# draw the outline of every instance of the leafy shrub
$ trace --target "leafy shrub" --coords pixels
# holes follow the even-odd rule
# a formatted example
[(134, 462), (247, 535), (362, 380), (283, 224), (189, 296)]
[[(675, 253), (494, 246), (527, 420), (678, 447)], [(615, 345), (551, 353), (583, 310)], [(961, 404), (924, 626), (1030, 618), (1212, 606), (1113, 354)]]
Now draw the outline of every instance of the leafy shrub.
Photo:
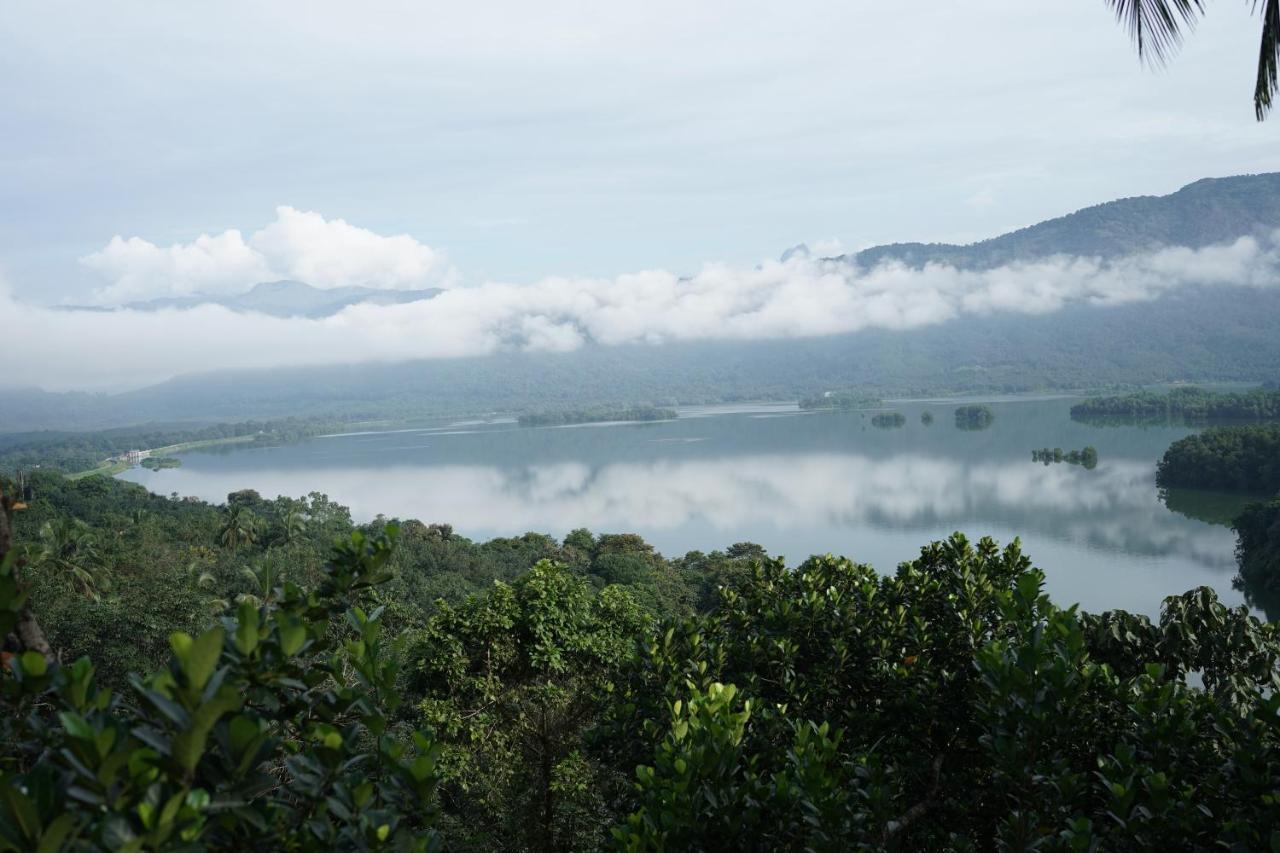
[[(359, 603), (363, 591), (389, 578), (385, 565), (391, 552), (391, 532), (371, 539), (357, 532), (335, 548), (325, 581), (314, 592), (286, 583), (258, 607), (246, 602), (201, 635), (172, 634), (169, 667), (145, 679), (135, 676), (129, 696), (98, 687), (94, 667), (87, 657), (63, 667), (30, 649), (14, 657), (0, 679), (4, 765), (0, 773), (0, 849), (58, 850), (69, 844), (124, 850), (196, 848), (237, 849), (436, 849), (441, 841), (433, 829), (439, 747), (422, 732), (412, 734), (413, 749), (389, 732), (390, 714), (399, 703), (392, 643), (383, 638), (380, 611), (364, 612)], [(0, 568), (0, 634), (14, 629), (27, 596), (12, 550)]]

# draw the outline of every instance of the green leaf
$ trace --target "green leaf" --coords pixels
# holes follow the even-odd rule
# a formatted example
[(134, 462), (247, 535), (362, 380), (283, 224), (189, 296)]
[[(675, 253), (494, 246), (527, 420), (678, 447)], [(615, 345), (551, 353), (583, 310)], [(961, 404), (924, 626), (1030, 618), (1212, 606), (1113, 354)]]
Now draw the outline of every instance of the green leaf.
[(235, 634), (234, 640), (236, 647), (242, 655), (250, 655), (258, 645), (259, 639), (259, 628), (258, 611), (252, 604), (245, 602), (239, 605), (237, 616), (238, 623)]
[(22, 652), (21, 661), (23, 673), (35, 677), (41, 677), (47, 672), (47, 663), (43, 655), (38, 652), (32, 651)]
[(169, 636), (170, 645), (176, 656), (185, 664), (189, 653), (194, 641), (191, 636), (183, 632), (174, 632)]
[(286, 619), (282, 613), (277, 617), (277, 621), (280, 639), (281, 651), (285, 656), (292, 657), (302, 648), (306, 640), (306, 630), (302, 623), (295, 619)]
[(36, 808), (32, 800), (16, 788), (7, 784), (0, 788), (0, 795), (4, 800), (24, 837), (33, 841), (40, 834), (41, 824)]
[(172, 757), (182, 769), (189, 773), (193, 771), (204, 751), (209, 733), (221, 716), (240, 707), (242, 696), (233, 688), (225, 685), (211, 698), (197, 707), (193, 713), (190, 728), (173, 738)]
[(70, 812), (64, 812), (56, 817), (44, 830), (41, 836), (39, 845), (36, 853), (58, 853), (63, 847), (68, 837), (75, 828), (75, 816)]
[(174, 821), (182, 805), (185, 798), (185, 792), (180, 791), (169, 798), (160, 814), (159, 823), (160, 827), (170, 826)]
[(200, 635), (191, 645), (183, 668), (192, 687), (196, 690), (202, 690), (212, 675), (220, 657), (225, 639), (225, 630), (221, 627), (215, 627)]
[(72, 737), (88, 741), (93, 741), (96, 734), (92, 727), (78, 714), (70, 712), (59, 712), (59, 718), (64, 730)]
[(243, 752), (248, 745), (257, 737), (260, 731), (259, 723), (247, 716), (239, 715), (231, 720), (229, 726), (230, 742), (233, 752), (238, 754)]

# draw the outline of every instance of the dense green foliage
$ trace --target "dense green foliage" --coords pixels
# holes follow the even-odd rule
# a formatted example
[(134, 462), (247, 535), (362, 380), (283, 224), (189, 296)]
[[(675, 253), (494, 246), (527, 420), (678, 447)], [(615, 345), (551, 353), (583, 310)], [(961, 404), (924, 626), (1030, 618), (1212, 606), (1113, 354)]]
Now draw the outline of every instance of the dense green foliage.
[(170, 468), (176, 468), (181, 466), (181, 460), (175, 457), (159, 456), (161, 457), (148, 457), (143, 459), (140, 463), (142, 467), (152, 470), (158, 470)]
[(1280, 492), (1280, 423), (1247, 426), (1215, 427), (1173, 442), (1157, 465), (1157, 483), (1163, 487), (1181, 487), (1231, 490), (1256, 494)]
[(982, 430), (990, 426), (994, 419), (994, 414), (990, 408), (984, 405), (967, 405), (956, 408), (954, 415), (956, 428), (968, 430)]
[(885, 413), (878, 413), (871, 418), (871, 423), (878, 428), (899, 428), (905, 425), (906, 421), (905, 416), (897, 412), (889, 412)]
[(40, 467), (69, 473), (93, 468), (108, 457), (122, 454), (130, 450), (161, 448), (179, 444), (243, 437), (261, 444), (283, 443), (322, 433), (337, 426), (329, 420), (289, 418), (277, 421), (247, 421), (199, 427), (173, 426), (168, 427), (148, 426), (79, 433), (54, 431), (0, 434), (0, 472)]
[(0, 614), (7, 632), (26, 610), (37, 615), (63, 660), (94, 660), (60, 666), (28, 651), (11, 658), (0, 676), (0, 839), (21, 850), (51, 835), (85, 844), (133, 848), (297, 849), (446, 847), (461, 850), (710, 850), (1266, 848), (1280, 842), (1280, 635), (1241, 609), (1227, 610), (1206, 588), (1168, 599), (1158, 622), (1120, 612), (1092, 615), (1056, 608), (1042, 593), (1043, 576), (1018, 549), (955, 537), (928, 546), (891, 576), (831, 555), (789, 568), (750, 543), (668, 561), (637, 536), (574, 531), (561, 542), (539, 534), (475, 544), (441, 524), (375, 522), (360, 526), (322, 495), (267, 500), (252, 491), (232, 492), (225, 507), (159, 497), (127, 483), (40, 474), (29, 506), (14, 517), (17, 544), (0, 577)]
[(1181, 387), (1162, 393), (1146, 391), (1121, 396), (1093, 397), (1073, 406), (1070, 413), (1073, 418), (1083, 420), (1127, 419), (1132, 420), (1183, 420), (1195, 422), (1218, 420), (1261, 420), (1280, 419), (1280, 390), (1261, 388), (1241, 393), (1213, 392), (1194, 387)]
[[(817, 557), (794, 571), (770, 562), (724, 594), (720, 606), (707, 617), (674, 625), (647, 645), (623, 707), (622, 729), (661, 738), (639, 776), (639, 805), (617, 835), (627, 849), (1143, 849), (1221, 845), (1248, 848), (1275, 843), (1280, 698), (1267, 694), (1278, 682), (1276, 629), (1221, 606), (1204, 588), (1167, 601), (1159, 624), (1121, 612), (1092, 616), (1055, 608), (1040, 591), (1041, 578), (1014, 545), (1002, 552), (987, 540), (974, 547), (959, 536), (928, 548), (888, 579), (845, 560)], [(1192, 670), (1202, 670), (1205, 689), (1190, 688), (1182, 678)]]
[(1046, 465), (1065, 462), (1074, 465), (1079, 465), (1088, 470), (1094, 469), (1098, 463), (1097, 449), (1091, 446), (1087, 446), (1081, 450), (1074, 450), (1065, 452), (1060, 448), (1044, 448), (1031, 451), (1032, 460)]
[(840, 410), (847, 411), (874, 407), (880, 404), (881, 400), (876, 396), (853, 391), (835, 391), (803, 396), (798, 401), (799, 408), (803, 410)]
[(632, 406), (620, 408), (604, 408), (584, 410), (564, 410), (521, 414), (518, 419), (519, 425), (529, 427), (611, 422), (644, 422), (676, 419), (677, 414), (673, 409), (653, 406)]
[[(385, 579), (391, 529), (372, 540), (357, 533), (336, 549), (320, 587), (310, 593), (291, 583), (271, 589), (263, 602), (246, 601), (200, 634), (170, 633), (168, 665), (148, 678), (133, 677), (127, 691), (104, 688), (88, 656), (62, 666), (31, 649), (13, 657), (0, 681), (2, 756), (0, 775), (0, 849), (227, 850), (262, 849), (332, 850), (380, 847), (427, 850), (440, 846), (434, 830), (437, 748), (423, 733), (390, 734), (390, 716), (399, 704), (395, 650), (382, 633), (382, 608), (367, 612), (359, 605), (363, 590)], [(26, 589), (15, 559), (0, 565), (0, 631), (9, 632), (20, 620)]]

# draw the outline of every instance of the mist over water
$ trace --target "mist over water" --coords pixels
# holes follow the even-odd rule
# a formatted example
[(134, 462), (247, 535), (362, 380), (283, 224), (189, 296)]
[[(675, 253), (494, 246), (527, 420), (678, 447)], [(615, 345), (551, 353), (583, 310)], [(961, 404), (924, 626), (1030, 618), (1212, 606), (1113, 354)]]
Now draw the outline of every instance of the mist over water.
[[(1069, 421), (1070, 399), (992, 403), (996, 422), (986, 431), (961, 431), (953, 423), (954, 402), (892, 405), (907, 418), (899, 429), (874, 428), (869, 413), (803, 413), (775, 406), (746, 411), (688, 410), (675, 422), (524, 430), (509, 424), (473, 424), (320, 438), (291, 446), (219, 453), (187, 452), (181, 468), (154, 472), (136, 468), (124, 475), (161, 494), (175, 492), (220, 502), (236, 488), (255, 488), (266, 496), (322, 491), (350, 508), (358, 521), (378, 515), (451, 523), (458, 533), (477, 540), (536, 531), (561, 537), (573, 528), (639, 533), (669, 557), (754, 540), (794, 564), (813, 553), (836, 552), (888, 572), (932, 540), (960, 530), (973, 537), (992, 535), (1003, 544), (1020, 535), (1026, 553), (1047, 573), (1050, 592), (1062, 603), (1079, 602), (1089, 610), (1123, 608), (1155, 614), (1163, 597), (1202, 585), (1212, 586), (1231, 604), (1243, 600), (1232, 588), (1234, 536), (1227, 528), (1191, 515), (1168, 510), (1154, 483), (1155, 463), (1171, 441), (1191, 431), (1181, 427), (1099, 427)], [(1101, 459), (1096, 469), (1031, 462), (1032, 448), (1077, 449), (1095, 445)], [(928, 427), (919, 418), (926, 409), (936, 418)]]

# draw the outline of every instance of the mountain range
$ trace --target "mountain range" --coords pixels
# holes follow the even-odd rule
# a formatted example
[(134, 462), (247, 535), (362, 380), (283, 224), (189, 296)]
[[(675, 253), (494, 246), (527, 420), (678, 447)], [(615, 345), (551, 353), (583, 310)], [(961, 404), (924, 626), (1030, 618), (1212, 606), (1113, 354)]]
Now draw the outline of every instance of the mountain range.
[(1280, 227), (1280, 172), (1198, 180), (1169, 195), (1132, 197), (1103, 203), (986, 240), (964, 245), (929, 243), (897, 243), (878, 246), (838, 258), (868, 268), (891, 259), (915, 267), (930, 263), (946, 264), (961, 269), (987, 269), (1013, 262), (1028, 262), (1056, 255), (1110, 258), (1171, 246), (1197, 249)]
[[(814, 338), (746, 342), (728, 341), (621, 346), (590, 345), (569, 353), (503, 352), (480, 358), (188, 375), (124, 394), (54, 394), (36, 390), (0, 391), (0, 431), (97, 428), (150, 422), (219, 421), (300, 415), (384, 418), (653, 401), (662, 403), (795, 397), (821, 390), (856, 387), (887, 395), (1070, 389), (1183, 381), (1276, 381), (1280, 376), (1280, 287), (1215, 285), (1176, 288), (1158, 299), (1112, 307), (1080, 303), (1049, 314), (971, 315), (934, 326), (902, 331), (878, 329)], [(1170, 195), (1116, 200), (970, 245), (906, 243), (876, 247), (835, 259), (867, 268), (890, 260), (913, 266), (941, 263), (977, 270), (1057, 255), (1115, 257), (1165, 246), (1203, 247), (1280, 229), (1280, 173), (1200, 180)], [(298, 282), (271, 282), (219, 304), (287, 316), (322, 316), (359, 301), (430, 299), (436, 291), (319, 290)], [(181, 306), (158, 299), (139, 311)]]

